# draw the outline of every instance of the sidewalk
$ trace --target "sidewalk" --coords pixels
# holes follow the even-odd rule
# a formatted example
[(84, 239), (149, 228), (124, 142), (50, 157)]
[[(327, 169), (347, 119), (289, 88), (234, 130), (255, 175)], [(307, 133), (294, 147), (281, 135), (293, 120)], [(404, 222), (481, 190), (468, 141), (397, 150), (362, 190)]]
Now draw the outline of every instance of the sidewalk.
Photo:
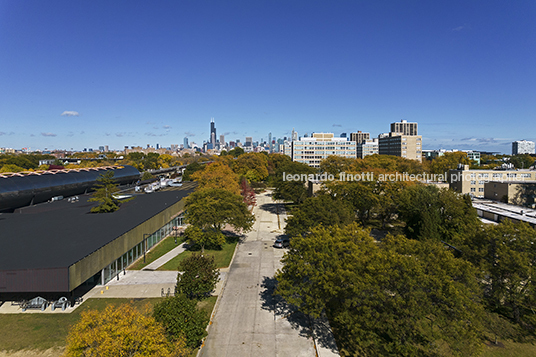
[(147, 271), (152, 271), (156, 270), (163, 265), (172, 259), (186, 250), (185, 246), (187, 242), (184, 242), (178, 246), (162, 256), (154, 261), (143, 268), (142, 269), (142, 270)]

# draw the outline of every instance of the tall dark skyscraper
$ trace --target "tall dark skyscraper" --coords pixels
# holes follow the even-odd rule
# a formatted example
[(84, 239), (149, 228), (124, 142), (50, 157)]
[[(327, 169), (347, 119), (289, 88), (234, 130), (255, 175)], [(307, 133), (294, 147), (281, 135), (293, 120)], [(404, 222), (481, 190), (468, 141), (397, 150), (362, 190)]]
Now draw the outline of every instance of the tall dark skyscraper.
[(216, 130), (214, 120), (214, 118), (211, 118), (210, 129), (210, 137), (209, 141), (212, 145), (213, 149), (216, 145)]

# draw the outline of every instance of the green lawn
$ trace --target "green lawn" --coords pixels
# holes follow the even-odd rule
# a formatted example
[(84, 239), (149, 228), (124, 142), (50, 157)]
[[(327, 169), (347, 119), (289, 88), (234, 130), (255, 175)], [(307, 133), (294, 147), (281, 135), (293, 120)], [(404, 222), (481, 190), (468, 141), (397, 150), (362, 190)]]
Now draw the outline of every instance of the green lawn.
[[(223, 268), (228, 267), (232, 258), (237, 242), (230, 242), (223, 245), (221, 250), (210, 250), (206, 249), (204, 254), (212, 255), (214, 256), (216, 265), (219, 268)], [(179, 262), (183, 260), (194, 253), (198, 253), (201, 251), (193, 251), (187, 250), (174, 258), (156, 270), (163, 271), (177, 271)]]
[[(72, 313), (68, 314), (44, 314), (36, 313), (4, 314), (0, 315), (0, 351), (7, 351), (11, 350), (15, 351), (26, 349), (45, 350), (54, 347), (63, 347), (70, 327), (78, 321), (82, 312), (91, 309), (103, 310), (107, 305), (111, 304), (117, 306), (124, 303), (133, 303), (133, 305), (141, 310), (148, 304), (153, 305), (164, 298), (131, 299), (111, 298), (93, 298), (86, 301)], [(215, 295), (198, 302), (198, 307), (205, 312), (209, 318), (217, 299)]]
[(153, 246), (146, 256), (146, 263), (143, 262), (143, 258), (140, 259), (128, 268), (130, 270), (140, 270), (160, 257), (173, 249), (182, 243), (181, 237), (177, 237), (177, 244), (175, 244), (175, 236), (169, 236), (161, 241), (155, 246)]
[(141, 308), (148, 303), (152, 305), (163, 298), (139, 299), (114, 299), (96, 298), (94, 299), (89, 299), (70, 314), (45, 314), (38, 313), (0, 314), (0, 350), (13, 350), (30, 349), (45, 350), (49, 348), (65, 346), (65, 340), (71, 326), (78, 321), (81, 313), (89, 309), (95, 309), (102, 310), (109, 304), (118, 305), (125, 303), (132, 302), (137, 307)]
[(536, 356), (536, 345), (529, 343), (519, 343), (508, 341), (501, 341), (503, 344), (497, 347), (484, 346), (484, 350), (480, 357), (515, 357), (532, 356)]

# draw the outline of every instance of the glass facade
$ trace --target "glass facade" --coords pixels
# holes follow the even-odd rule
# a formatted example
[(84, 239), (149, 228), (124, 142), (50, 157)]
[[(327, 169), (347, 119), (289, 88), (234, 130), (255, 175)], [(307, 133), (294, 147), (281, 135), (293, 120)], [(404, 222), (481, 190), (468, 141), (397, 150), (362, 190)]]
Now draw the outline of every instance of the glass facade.
[(181, 215), (175, 218), (156, 231), (149, 235), (145, 235), (144, 240), (125, 253), (122, 256), (115, 260), (102, 270), (102, 281), (104, 285), (112, 279), (117, 277), (120, 273), (144, 254), (144, 241), (146, 242), (146, 248), (148, 252), (150, 249), (164, 238), (172, 234), (174, 226), (182, 226), (184, 223), (184, 218), (182, 213)]

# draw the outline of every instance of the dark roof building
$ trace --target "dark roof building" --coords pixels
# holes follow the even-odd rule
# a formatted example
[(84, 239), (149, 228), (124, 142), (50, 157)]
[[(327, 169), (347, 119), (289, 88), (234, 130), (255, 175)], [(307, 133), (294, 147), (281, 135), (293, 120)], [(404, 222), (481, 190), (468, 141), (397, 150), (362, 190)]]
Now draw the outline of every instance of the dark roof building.
[(89, 279), (105, 283), (142, 255), (148, 249), (172, 231), (172, 227), (181, 224), (181, 214), (184, 209), (184, 198), (194, 190), (194, 183), (167, 191), (133, 196), (134, 199), (121, 205), (117, 212), (93, 215), (90, 210), (96, 203), (88, 202), (89, 196), (81, 196), (79, 200), (61, 200), (18, 209), (13, 213), (0, 213), (0, 240), (2, 247), (0, 251), (0, 300), (4, 300), (2, 294), (13, 293), (70, 293)]

